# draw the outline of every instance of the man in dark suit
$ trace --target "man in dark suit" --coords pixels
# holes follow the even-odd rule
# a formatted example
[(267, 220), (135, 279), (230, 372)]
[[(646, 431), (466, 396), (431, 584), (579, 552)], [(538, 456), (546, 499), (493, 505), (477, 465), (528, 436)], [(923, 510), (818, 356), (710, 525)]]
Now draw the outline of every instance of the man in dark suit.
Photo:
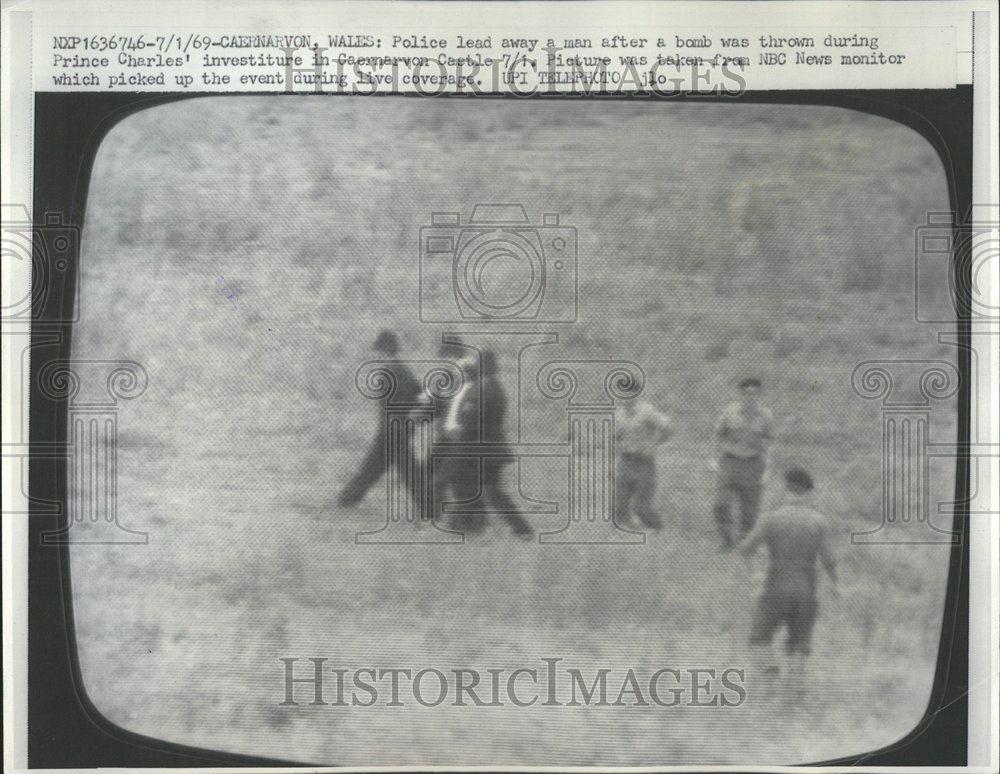
[[(376, 433), (356, 473), (344, 487), (338, 498), (338, 505), (349, 506), (361, 502), (372, 487), (379, 481), (386, 471), (386, 436), (387, 424), (385, 406), (381, 404), (378, 407), (378, 420)], [(396, 380), (395, 390), (387, 399), (397, 403), (419, 403), (422, 399), (423, 392), (420, 384), (402, 362), (395, 362), (392, 370)], [(374, 351), (387, 358), (393, 358), (399, 353), (399, 342), (394, 332), (383, 328), (379, 333), (373, 346)], [(405, 473), (402, 469), (402, 458), (396, 457), (402, 479), (407, 481)], [(420, 476), (412, 476), (410, 482), (416, 481)], [(410, 495), (413, 496), (412, 485)]]
[[(468, 372), (476, 366), (476, 361), (459, 341), (449, 339), (441, 343), (437, 352), (438, 358), (458, 368), (462, 373), (460, 391), (446, 398), (427, 397), (435, 406), (433, 433), (435, 450), (450, 443), (462, 442), (458, 423), (448, 424), (462, 389), (468, 382)], [(477, 461), (473, 459), (440, 456), (432, 460), (435, 512), (446, 503), (453, 505), (476, 498), (474, 483)], [(479, 438), (473, 438), (472, 442), (477, 442)]]
[[(444, 425), (449, 440), (470, 443), (507, 444), (505, 424), (507, 399), (497, 376), (498, 363), (493, 351), (482, 351), (478, 365), (471, 358), (462, 362), (465, 384), (452, 401)], [(481, 495), (478, 499), (486, 509), (501, 516), (507, 523), (515, 535), (522, 538), (530, 538), (533, 532), (504, 488), (504, 470), (515, 461), (515, 457), (486, 457), (482, 459), (480, 481)], [(469, 481), (468, 476), (475, 475), (476, 467), (468, 468), (463, 465), (459, 477), (446, 485), (453, 491), (467, 491), (475, 481)], [(482, 514), (474, 514), (458, 521), (457, 526), (469, 532), (479, 532), (486, 526)]]

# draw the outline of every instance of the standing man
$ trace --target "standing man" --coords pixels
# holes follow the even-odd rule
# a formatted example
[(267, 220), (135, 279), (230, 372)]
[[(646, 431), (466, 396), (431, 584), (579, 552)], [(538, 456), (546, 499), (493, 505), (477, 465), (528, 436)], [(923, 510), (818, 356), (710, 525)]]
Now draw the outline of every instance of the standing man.
[[(493, 351), (483, 350), (478, 365), (473, 358), (462, 362), (465, 385), (452, 401), (444, 426), (448, 439), (468, 443), (483, 443), (503, 445), (507, 443), (505, 423), (507, 399), (497, 376), (498, 362)], [(511, 456), (482, 457), (481, 467), (461, 468), (462, 477), (450, 482), (449, 489), (456, 492), (471, 488), (468, 477), (472, 470), (481, 470), (479, 502), (487, 509), (503, 518), (517, 537), (527, 539), (534, 533), (506, 491), (504, 480), (505, 469), (517, 459)], [(473, 513), (460, 520), (458, 525), (470, 532), (480, 532), (486, 525), (482, 513)]]
[[(753, 528), (757, 520), (772, 433), (773, 419), (771, 412), (760, 404), (761, 382), (755, 378), (746, 378), (738, 384), (738, 399), (726, 408), (716, 426), (717, 453), (714, 468), (717, 472), (717, 489), (714, 512), (722, 543), (723, 550), (727, 551)], [(734, 511), (738, 511), (739, 536), (734, 538), (733, 528)]]
[[(368, 491), (377, 483), (386, 471), (386, 441), (387, 421), (384, 406), (379, 404), (378, 411), (377, 431), (355, 474), (342, 490), (338, 498), (338, 504), (342, 506), (355, 505), (363, 500)], [(396, 362), (393, 369), (396, 380), (394, 392), (386, 399), (401, 403), (419, 403), (423, 398), (423, 392), (420, 384), (402, 362)], [(378, 334), (373, 346), (374, 351), (387, 358), (395, 357), (400, 350), (396, 333), (384, 328)], [(401, 479), (406, 480), (405, 472), (400, 468)], [(420, 476), (412, 476), (411, 480), (418, 480)], [(402, 460), (397, 459), (397, 463), (402, 465)]]
[(644, 526), (657, 529), (662, 526), (661, 517), (654, 511), (653, 502), (656, 486), (656, 468), (655, 455), (657, 448), (672, 436), (672, 424), (670, 418), (656, 409), (649, 403), (636, 398), (629, 401), (616, 412), (616, 443), (618, 451), (616, 477), (616, 508), (619, 524), (625, 527), (631, 523), (633, 515), (637, 515)]
[(769, 569), (764, 590), (759, 601), (749, 640), (752, 645), (765, 645), (770, 643), (776, 630), (784, 624), (787, 629), (786, 654), (803, 658), (809, 654), (812, 631), (818, 614), (817, 589), (817, 560), (830, 578), (832, 591), (837, 595), (835, 562), (828, 545), (828, 518), (812, 509), (813, 480), (804, 469), (791, 469), (784, 476), (789, 501), (777, 510), (767, 514), (737, 548), (745, 556), (751, 556), (760, 544), (766, 544), (769, 554)]

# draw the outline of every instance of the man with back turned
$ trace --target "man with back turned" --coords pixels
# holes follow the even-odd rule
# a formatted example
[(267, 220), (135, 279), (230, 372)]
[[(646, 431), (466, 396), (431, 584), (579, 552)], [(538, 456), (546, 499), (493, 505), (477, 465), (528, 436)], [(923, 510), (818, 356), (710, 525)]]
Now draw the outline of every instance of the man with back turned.
[(787, 628), (786, 654), (802, 657), (809, 655), (812, 630), (818, 614), (817, 589), (817, 562), (823, 566), (836, 593), (836, 567), (829, 545), (829, 520), (812, 507), (813, 480), (803, 469), (791, 469), (784, 475), (787, 500), (783, 506), (765, 515), (737, 548), (743, 554), (750, 557), (762, 543), (769, 551), (769, 568), (764, 590), (759, 600), (749, 642), (754, 645), (770, 644), (775, 632), (783, 625)]

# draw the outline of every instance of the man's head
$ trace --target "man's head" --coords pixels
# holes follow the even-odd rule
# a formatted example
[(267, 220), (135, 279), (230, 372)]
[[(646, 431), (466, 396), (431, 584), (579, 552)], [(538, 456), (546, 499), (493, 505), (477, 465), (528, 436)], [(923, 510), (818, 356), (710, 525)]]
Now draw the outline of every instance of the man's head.
[(803, 496), (813, 491), (814, 485), (812, 478), (807, 471), (801, 468), (793, 468), (786, 471), (784, 476), (786, 489), (792, 494), (796, 496)]
[(398, 354), (399, 348), (398, 338), (394, 332), (388, 329), (382, 329), (378, 334), (373, 345), (375, 351), (385, 355), (392, 356)]
[(745, 408), (755, 410), (759, 404), (760, 395), (762, 391), (762, 384), (760, 380), (754, 377), (750, 377), (744, 379), (738, 383), (738, 393), (740, 402)]

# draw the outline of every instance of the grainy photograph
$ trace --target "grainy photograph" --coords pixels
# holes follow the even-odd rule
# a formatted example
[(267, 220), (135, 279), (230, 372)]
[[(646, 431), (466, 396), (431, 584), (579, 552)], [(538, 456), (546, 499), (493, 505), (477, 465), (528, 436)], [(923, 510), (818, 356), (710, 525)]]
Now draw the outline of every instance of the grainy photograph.
[[(915, 318), (915, 234), (950, 204), (947, 174), (931, 143), (899, 122), (843, 108), (812, 105), (611, 100), (482, 100), (229, 95), (186, 99), (135, 112), (110, 129), (94, 160), (82, 233), (72, 357), (77, 364), (114, 363), (112, 413), (76, 392), (69, 408), (74, 441), (110, 450), (69, 475), (72, 606), (83, 687), (99, 713), (121, 728), (176, 743), (314, 765), (791, 765), (829, 760), (886, 746), (910, 733), (927, 710), (942, 637), (956, 459), (926, 451), (957, 440), (956, 347), (930, 334)], [(936, 282), (924, 302), (949, 310), (948, 282)]]

